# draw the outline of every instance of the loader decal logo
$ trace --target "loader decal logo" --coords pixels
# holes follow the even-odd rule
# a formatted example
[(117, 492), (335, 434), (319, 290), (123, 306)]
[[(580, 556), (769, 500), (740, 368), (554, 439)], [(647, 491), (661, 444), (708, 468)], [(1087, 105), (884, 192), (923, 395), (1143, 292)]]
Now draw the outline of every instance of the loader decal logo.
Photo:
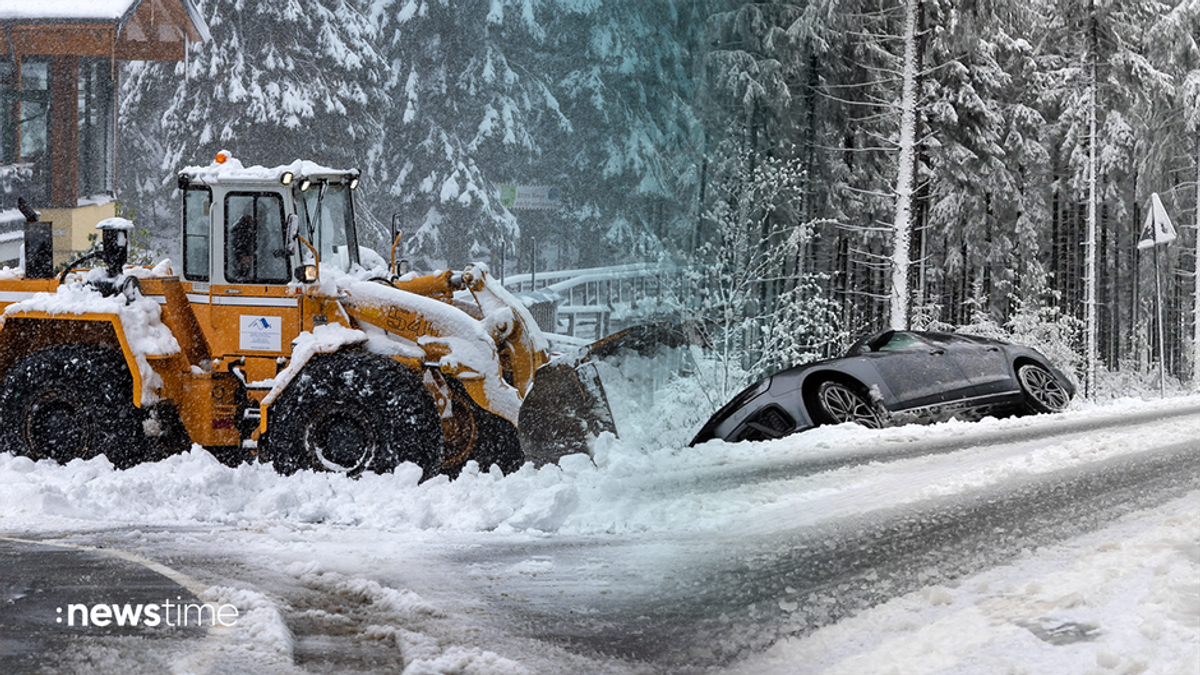
[(432, 333), (431, 326), (429, 321), (412, 314), (391, 309), (387, 312), (386, 319), (386, 325), (389, 330), (396, 333), (407, 333), (419, 335), (427, 335)]
[(282, 318), (275, 316), (260, 316), (242, 315), (240, 319), (240, 332), (239, 349), (254, 351), (281, 351), (282, 323)]

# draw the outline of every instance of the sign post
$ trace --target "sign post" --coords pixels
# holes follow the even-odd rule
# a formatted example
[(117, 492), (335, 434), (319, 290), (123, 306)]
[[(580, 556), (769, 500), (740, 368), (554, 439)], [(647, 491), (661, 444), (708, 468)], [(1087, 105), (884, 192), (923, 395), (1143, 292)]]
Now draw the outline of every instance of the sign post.
[(1177, 233), (1157, 193), (1152, 193), (1151, 201), (1137, 248), (1141, 250), (1152, 247), (1154, 254), (1154, 259), (1156, 294), (1157, 338), (1160, 361), (1160, 397), (1165, 398), (1165, 368), (1166, 364), (1164, 319), (1159, 247), (1168, 245), (1177, 238)]
[(511, 210), (554, 210), (560, 207), (560, 193), (557, 187), (545, 186), (500, 185), (500, 201), (502, 205)]
[[(512, 211), (522, 210), (549, 211), (558, 209), (561, 205), (561, 193), (557, 187), (546, 186), (513, 185), (501, 184), (499, 188), (499, 196), (501, 205)], [(531, 256), (530, 270), (531, 276), (531, 289), (535, 288), (537, 256), (536, 247), (536, 234), (533, 234), (531, 245), (533, 249)], [(517, 267), (519, 272), (520, 260), (520, 252), (518, 248), (517, 257)]]

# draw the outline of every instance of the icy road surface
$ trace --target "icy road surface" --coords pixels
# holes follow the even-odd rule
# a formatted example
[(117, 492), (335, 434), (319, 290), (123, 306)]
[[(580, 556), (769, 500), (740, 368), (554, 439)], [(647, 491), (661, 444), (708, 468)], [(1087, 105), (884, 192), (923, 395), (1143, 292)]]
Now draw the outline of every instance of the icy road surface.
[[(53, 604), (11, 567), (15, 543), (0, 541), (0, 672), (9, 673), (581, 673), (1200, 673), (1200, 397), (1157, 402), (1124, 401), (1051, 416), (892, 429), (826, 428), (771, 442), (683, 447), (687, 429), (627, 414), (621, 440), (602, 439), (593, 462), (572, 456), (559, 467), (525, 468), (510, 477), (475, 472), (416, 485), (417, 469), (353, 481), (327, 475), (278, 476), (265, 467), (226, 468), (201, 451), (116, 473), (103, 459), (58, 466), (0, 454), (0, 536), (87, 548), (76, 549), (82, 574), (103, 554), (121, 557), (120, 570), (104, 572), (108, 602), (122, 603), (147, 583), (121, 580), (130, 560), (150, 561), (208, 601), (235, 604), (241, 611), (237, 626), (205, 635), (136, 635), (79, 631), (57, 640)], [(5, 636), (15, 611), (36, 628), (37, 640)], [(53, 651), (37, 653), (36, 642), (54, 643)]]

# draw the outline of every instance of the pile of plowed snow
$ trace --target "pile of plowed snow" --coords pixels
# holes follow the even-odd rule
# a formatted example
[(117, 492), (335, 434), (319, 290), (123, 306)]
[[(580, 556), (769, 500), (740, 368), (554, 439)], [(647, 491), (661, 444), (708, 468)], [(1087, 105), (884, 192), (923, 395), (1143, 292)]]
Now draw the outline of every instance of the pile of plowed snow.
[[(633, 355), (599, 364), (617, 420), (619, 439), (605, 434), (595, 444), (593, 456), (573, 455), (539, 469), (530, 464), (507, 476), (469, 464), (457, 480), (438, 477), (419, 484), (421, 472), (415, 465), (404, 464), (388, 475), (367, 474), (356, 479), (334, 474), (303, 472), (284, 478), (265, 465), (224, 466), (201, 448), (157, 462), (117, 472), (104, 457), (61, 465), (0, 453), (0, 531), (14, 532), (77, 528), (81, 523), (134, 525), (223, 524), (272, 520), (368, 527), (396, 531), (415, 530), (545, 532), (572, 534), (636, 532), (700, 532), (736, 527), (769, 504), (854, 485), (857, 479), (850, 468), (819, 475), (795, 469), (799, 462), (846, 457), (881, 459), (891, 450), (931, 436), (974, 444), (999, 427), (1054, 425), (1056, 419), (1113, 416), (1114, 406), (1087, 406), (1060, 416), (870, 430), (847, 425), (821, 428), (775, 441), (731, 444), (715, 441), (693, 448), (686, 445), (711, 408), (705, 401), (703, 377), (682, 376), (679, 362)], [(1172, 403), (1126, 401), (1114, 407), (1126, 412)], [(664, 372), (653, 364), (671, 363)]]

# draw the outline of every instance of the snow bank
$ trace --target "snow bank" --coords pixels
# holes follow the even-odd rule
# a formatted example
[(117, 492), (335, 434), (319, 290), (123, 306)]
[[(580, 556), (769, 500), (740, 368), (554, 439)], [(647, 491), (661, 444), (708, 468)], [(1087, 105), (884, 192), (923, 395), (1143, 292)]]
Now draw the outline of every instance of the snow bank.
[[(397, 531), (515, 532), (572, 534), (723, 531), (769, 527), (763, 518), (785, 517), (793, 527), (871, 508), (885, 494), (887, 505), (972, 491), (989, 484), (1052, 471), (1084, 461), (1098, 461), (1141, 448), (1119, 439), (1092, 443), (1087, 432), (1040, 448), (1017, 444), (966, 452), (1000, 430), (1035, 430), (1073, 421), (1087, 427), (1090, 420), (1196, 404), (1200, 397), (1161, 402), (1127, 401), (1117, 407), (1096, 407), (1054, 416), (870, 430), (848, 425), (822, 428), (776, 441), (733, 444), (715, 441), (693, 448), (683, 446), (697, 426), (687, 402), (694, 380), (650, 371), (637, 356), (602, 365), (612, 373), (627, 369), (625, 379), (611, 377), (607, 382), (621, 438), (604, 435), (597, 442), (593, 458), (576, 454), (539, 469), (530, 464), (506, 477), (470, 462), (455, 482), (441, 476), (418, 485), (421, 469), (407, 463), (388, 475), (367, 474), (358, 479), (306, 472), (283, 478), (266, 465), (225, 466), (201, 449), (118, 472), (104, 457), (58, 465), (0, 453), (0, 531), (41, 530), (72, 522), (137, 524), (236, 523), (244, 521), (279, 521), (359, 526)], [(893, 462), (888, 472), (872, 469), (869, 460), (886, 460), (894, 448), (909, 448), (927, 437), (961, 446), (953, 463), (938, 455)], [(1181, 438), (1197, 432), (1186, 425), (1163, 425)], [(847, 466), (805, 470), (806, 462), (842, 462)], [(1147, 439), (1156, 434), (1134, 431)]]
[[(470, 463), (455, 482), (441, 477), (418, 484), (422, 470), (408, 463), (389, 475), (298, 474), (283, 478), (267, 466), (225, 467), (201, 449), (119, 472), (104, 458), (59, 465), (0, 453), (0, 532), (42, 534), (147, 528), (146, 546), (188, 547), (193, 535), (202, 551), (218, 542), (261, 562), (277, 580), (369, 607), (372, 622), (354, 636), (399, 649), (407, 674), (556, 672), (531, 666), (548, 655), (478, 641), (480, 623), (462, 618), (477, 599), (440, 576), (445, 560), (475, 548), (463, 586), (497, 584), (540, 601), (567, 587), (563, 601), (587, 610), (589, 593), (607, 594), (609, 579), (619, 579), (622, 593), (652, 593), (659, 573), (704, 569), (710, 557), (730, 553), (722, 542), (788, 536), (807, 526), (843, 518), (865, 518), (916, 499), (936, 500), (1150, 449), (1167, 433), (1190, 439), (1200, 434), (1195, 414), (1162, 420), (1200, 405), (1200, 397), (1081, 406), (1062, 415), (872, 430), (847, 425), (823, 428), (771, 442), (684, 446), (695, 429), (697, 386), (685, 360), (656, 371), (632, 354), (603, 364), (621, 438), (599, 438), (593, 459), (577, 454), (536, 470), (531, 464), (506, 477)], [(1200, 655), (1199, 493), (1131, 517), (1101, 531), (1022, 556), (1015, 563), (899, 597), (730, 666), (729, 673), (893, 673), (916, 674), (1193, 672)], [(212, 646), (255, 672), (285, 672), (297, 648), (283, 618), (285, 602), (265, 591), (216, 585), (204, 599), (234, 604), (245, 613), (237, 631)], [(612, 561), (594, 562), (590, 551), (569, 555), (577, 536), (603, 543), (638, 541)], [(785, 588), (776, 605), (785, 613), (802, 611), (803, 596)], [(626, 564), (640, 573), (626, 577), (599, 570)], [(557, 672), (597, 672), (563, 667)]]
[(786, 639), (729, 671), (729, 675), (823, 674), (986, 675), (997, 673), (1142, 673), (1183, 674), (1200, 672), (1200, 547), (1195, 538), (1200, 529), (1200, 493), (1193, 494), (1150, 511), (1132, 514), (1115, 525), (1062, 544), (1027, 553), (1020, 560), (943, 586), (931, 586), (895, 599), (803, 637)]

